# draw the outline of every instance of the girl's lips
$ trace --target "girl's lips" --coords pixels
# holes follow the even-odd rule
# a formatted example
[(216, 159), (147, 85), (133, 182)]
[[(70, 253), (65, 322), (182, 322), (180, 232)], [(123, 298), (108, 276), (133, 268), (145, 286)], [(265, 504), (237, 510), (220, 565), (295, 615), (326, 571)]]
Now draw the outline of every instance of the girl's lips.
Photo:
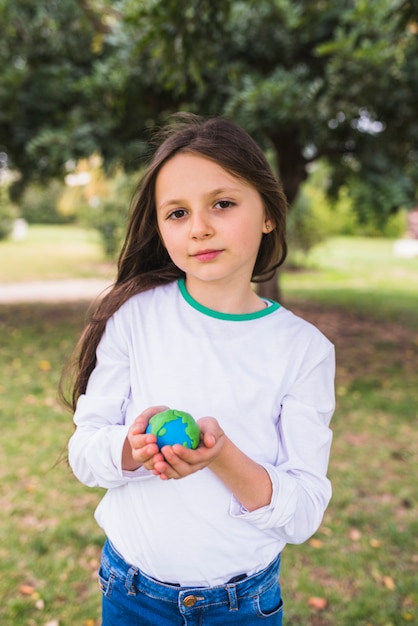
[(194, 259), (195, 259), (202, 262), (212, 261), (213, 260), (222, 253), (222, 250), (203, 250), (199, 252), (196, 252), (198, 253), (192, 255)]

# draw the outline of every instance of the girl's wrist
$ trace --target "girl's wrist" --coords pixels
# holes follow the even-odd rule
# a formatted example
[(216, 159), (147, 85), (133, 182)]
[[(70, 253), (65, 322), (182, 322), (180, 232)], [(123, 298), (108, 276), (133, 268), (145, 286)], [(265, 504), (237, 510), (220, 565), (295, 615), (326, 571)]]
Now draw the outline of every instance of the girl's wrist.
[(141, 467), (141, 463), (139, 463), (133, 458), (131, 445), (130, 445), (128, 437), (126, 437), (123, 447), (122, 452), (122, 470), (127, 471), (134, 471)]

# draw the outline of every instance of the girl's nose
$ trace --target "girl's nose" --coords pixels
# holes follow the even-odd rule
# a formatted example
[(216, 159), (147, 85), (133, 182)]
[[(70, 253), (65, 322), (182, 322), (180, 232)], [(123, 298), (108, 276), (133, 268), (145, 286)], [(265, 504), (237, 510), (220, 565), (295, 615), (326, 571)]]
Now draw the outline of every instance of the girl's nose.
[(204, 239), (209, 237), (213, 235), (214, 230), (208, 217), (200, 213), (196, 213), (192, 216), (190, 234), (193, 239)]

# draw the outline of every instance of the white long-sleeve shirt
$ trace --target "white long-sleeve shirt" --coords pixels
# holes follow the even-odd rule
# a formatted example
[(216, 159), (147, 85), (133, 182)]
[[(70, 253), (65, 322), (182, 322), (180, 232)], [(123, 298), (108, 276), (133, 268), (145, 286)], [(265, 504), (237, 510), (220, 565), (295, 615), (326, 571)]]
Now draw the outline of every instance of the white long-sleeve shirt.
[[(275, 303), (256, 313), (241, 315), (221, 314), (201, 306), (187, 293), (183, 280), (133, 296), (109, 320), (97, 351), (97, 364), (91, 375), (86, 392), (79, 399), (74, 419), (77, 428), (69, 443), (69, 461), (75, 475), (86, 485), (104, 487), (107, 491), (96, 511), (96, 520), (125, 560), (157, 579), (183, 585), (210, 586), (221, 584), (240, 573), (252, 574), (268, 565), (287, 543), (302, 543), (318, 529), (331, 496), (331, 486), (326, 476), (332, 437), (329, 424), (334, 408), (334, 377), (335, 363), (333, 346), (316, 328)], [(215, 417), (229, 438), (245, 453), (268, 471), (274, 489), (270, 504), (252, 512), (246, 511), (222, 482), (207, 468), (182, 479), (162, 481), (144, 468), (131, 472), (121, 470), (122, 449), (130, 424), (146, 408), (153, 405), (164, 405), (191, 413), (195, 419), (205, 416)]]

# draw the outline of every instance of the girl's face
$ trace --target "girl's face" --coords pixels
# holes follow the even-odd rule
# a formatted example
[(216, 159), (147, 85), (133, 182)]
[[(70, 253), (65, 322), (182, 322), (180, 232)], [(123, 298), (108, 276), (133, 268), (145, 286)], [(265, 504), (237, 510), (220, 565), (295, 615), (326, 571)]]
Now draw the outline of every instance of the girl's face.
[(251, 278), (263, 233), (268, 233), (273, 226), (266, 218), (263, 202), (257, 190), (243, 180), (233, 176), (216, 163), (204, 157), (181, 152), (169, 160), (161, 169), (156, 180), (155, 194), (158, 226), (162, 240), (173, 262), (185, 273), (189, 292), (195, 297), (208, 282), (230, 288), (235, 284), (243, 288), (250, 288)]

